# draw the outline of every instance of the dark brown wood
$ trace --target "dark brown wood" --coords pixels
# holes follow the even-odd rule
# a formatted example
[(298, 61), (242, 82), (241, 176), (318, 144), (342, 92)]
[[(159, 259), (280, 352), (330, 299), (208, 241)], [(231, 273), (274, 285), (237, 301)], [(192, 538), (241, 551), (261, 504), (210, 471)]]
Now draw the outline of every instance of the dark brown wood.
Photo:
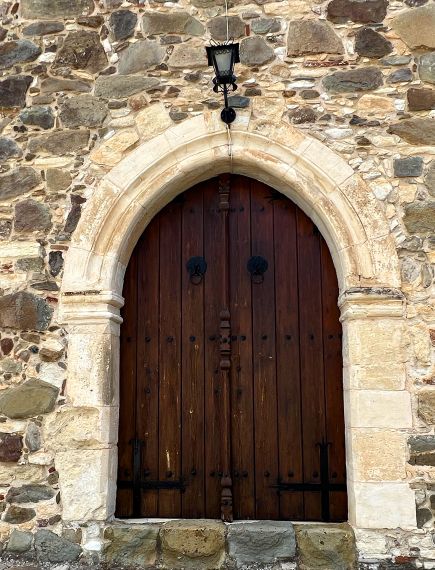
[[(177, 198), (153, 219), (136, 246), (126, 273), (124, 288), (126, 303), (122, 311), (120, 410), (117, 516), (249, 519), (320, 520), (325, 517), (335, 521), (347, 520), (341, 342), (337, 279), (327, 245), (311, 220), (293, 203), (264, 184), (240, 176), (226, 175), (200, 184)], [(203, 257), (208, 265), (204, 275), (192, 278), (186, 266), (191, 257)], [(253, 256), (262, 256), (269, 265), (263, 276), (248, 272), (248, 260)]]

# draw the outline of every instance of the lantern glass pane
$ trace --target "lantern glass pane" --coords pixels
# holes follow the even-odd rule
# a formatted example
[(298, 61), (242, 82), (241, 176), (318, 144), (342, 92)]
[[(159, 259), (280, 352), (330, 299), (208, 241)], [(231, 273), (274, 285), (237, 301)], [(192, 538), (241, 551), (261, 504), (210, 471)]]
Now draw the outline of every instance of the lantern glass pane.
[(215, 58), (216, 66), (216, 73), (219, 78), (230, 76), (232, 75), (232, 49), (223, 49), (221, 50), (216, 50), (214, 54)]

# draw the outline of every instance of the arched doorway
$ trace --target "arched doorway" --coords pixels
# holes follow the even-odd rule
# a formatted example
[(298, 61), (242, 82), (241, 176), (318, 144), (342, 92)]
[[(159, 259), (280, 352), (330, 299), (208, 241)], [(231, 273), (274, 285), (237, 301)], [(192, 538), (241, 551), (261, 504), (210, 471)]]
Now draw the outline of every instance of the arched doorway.
[(311, 220), (286, 197), (262, 183), (240, 176), (225, 175), (202, 183), (176, 198), (152, 220), (135, 248), (126, 273), (124, 288), (125, 305), (122, 313), (119, 441), (117, 517), (174, 517), (193, 518), (324, 520), (338, 521), (347, 519), (341, 344), (337, 280), (327, 245)]

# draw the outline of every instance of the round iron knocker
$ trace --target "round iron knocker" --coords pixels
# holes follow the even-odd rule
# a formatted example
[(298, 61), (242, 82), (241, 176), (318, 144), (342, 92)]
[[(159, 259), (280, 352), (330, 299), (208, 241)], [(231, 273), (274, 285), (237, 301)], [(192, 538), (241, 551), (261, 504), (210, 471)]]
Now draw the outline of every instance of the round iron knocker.
[(189, 272), (190, 278), (191, 283), (196, 285), (201, 283), (202, 280), (207, 269), (207, 264), (204, 258), (199, 256), (194, 257), (190, 258), (186, 265), (187, 271)]
[(254, 256), (249, 259), (247, 266), (248, 271), (251, 275), (252, 282), (256, 284), (261, 284), (264, 280), (264, 274), (268, 268), (268, 264), (267, 260), (260, 256)]

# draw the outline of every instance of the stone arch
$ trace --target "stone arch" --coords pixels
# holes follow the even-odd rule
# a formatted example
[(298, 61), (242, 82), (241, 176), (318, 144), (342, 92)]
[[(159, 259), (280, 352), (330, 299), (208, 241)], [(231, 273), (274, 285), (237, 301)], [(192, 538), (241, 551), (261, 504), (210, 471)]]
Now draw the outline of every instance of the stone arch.
[[(93, 410), (93, 440), (86, 452), (74, 448), (74, 441), (66, 442), (64, 451), (57, 455), (63, 498), (63, 516), (65, 520), (104, 520), (114, 514), (116, 492), (119, 330), (123, 277), (131, 252), (150, 219), (175, 196), (198, 182), (224, 172), (233, 172), (258, 179), (287, 195), (316, 223), (328, 243), (338, 275), (344, 335), (344, 377), (349, 499), (349, 521), (357, 527), (376, 528), (415, 527), (414, 494), (400, 477), (380, 483), (372, 481), (352, 449), (362, 428), (409, 428), (411, 420), (410, 396), (404, 389), (404, 370), (394, 365), (401, 338), (403, 308), (397, 255), (387, 222), (377, 202), (366, 185), (346, 162), (322, 143), (284, 122), (257, 125), (248, 112), (240, 112), (229, 136), (217, 113), (199, 115), (169, 129), (136, 147), (105, 176), (87, 206), (75, 232), (66, 258), (61, 301), (61, 317), (69, 330), (69, 354), (67, 387), (68, 407)], [(377, 375), (367, 354), (381, 334), (382, 340), (375, 355), (383, 365), (384, 376), (378, 386), (372, 378)], [(372, 502), (380, 495), (384, 496), (382, 509), (370, 510)], [(86, 496), (77, 497), (76, 487), (86, 488)]]

